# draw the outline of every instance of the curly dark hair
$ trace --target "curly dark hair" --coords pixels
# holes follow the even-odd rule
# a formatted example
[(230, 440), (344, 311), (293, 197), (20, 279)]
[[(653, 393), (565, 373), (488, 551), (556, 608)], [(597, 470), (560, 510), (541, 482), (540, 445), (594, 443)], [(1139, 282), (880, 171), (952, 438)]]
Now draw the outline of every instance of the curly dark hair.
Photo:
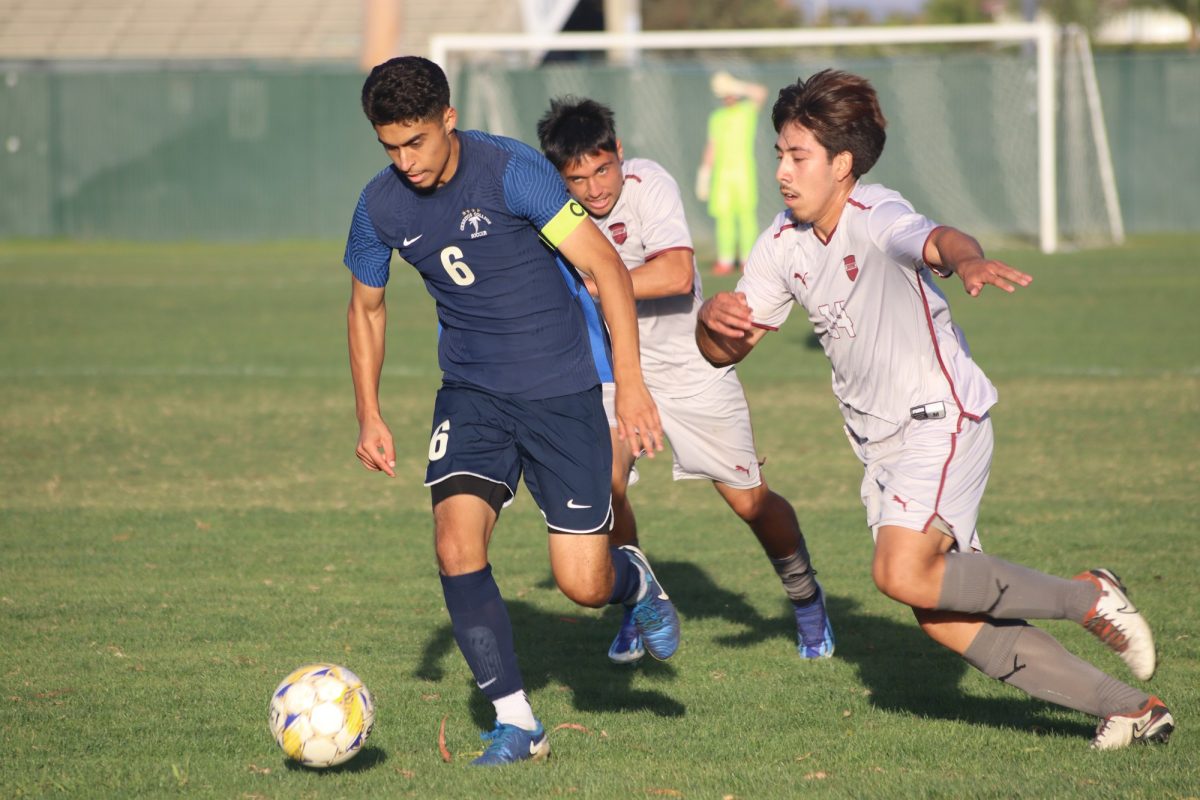
[(420, 122), (439, 119), (450, 103), (449, 85), (443, 70), (434, 62), (418, 56), (403, 56), (391, 59), (373, 68), (363, 84), (361, 98), (363, 111), (373, 125)]
[(548, 160), (558, 169), (573, 163), (584, 157), (605, 151), (615, 153), (617, 149), (614, 113), (610, 108), (592, 99), (569, 96), (552, 99), (550, 108), (537, 123), (537, 133), (541, 147)]
[(830, 158), (843, 151), (849, 152), (853, 157), (852, 173), (856, 179), (869, 171), (882, 153), (886, 140), (886, 120), (879, 105), (875, 90), (865, 78), (841, 71), (826, 69), (781, 89), (772, 111), (772, 121), (777, 134), (789, 123), (796, 123), (811, 131), (815, 138), (828, 152)]

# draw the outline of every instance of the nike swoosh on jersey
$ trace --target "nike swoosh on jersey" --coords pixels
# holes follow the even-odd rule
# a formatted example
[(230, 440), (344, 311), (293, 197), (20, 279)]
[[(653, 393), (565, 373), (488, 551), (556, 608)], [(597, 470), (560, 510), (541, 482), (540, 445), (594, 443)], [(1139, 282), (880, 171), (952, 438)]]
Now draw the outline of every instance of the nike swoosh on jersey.
[(496, 681), (498, 678), (494, 677), (481, 684), (477, 684), (478, 688), (482, 690)]
[(575, 503), (574, 499), (570, 498), (566, 504), (568, 509), (588, 509), (592, 507), (591, 505), (584, 505)]
[(423, 237), (423, 233), (410, 239), (406, 236), (403, 240), (403, 246), (407, 247), (411, 245)]

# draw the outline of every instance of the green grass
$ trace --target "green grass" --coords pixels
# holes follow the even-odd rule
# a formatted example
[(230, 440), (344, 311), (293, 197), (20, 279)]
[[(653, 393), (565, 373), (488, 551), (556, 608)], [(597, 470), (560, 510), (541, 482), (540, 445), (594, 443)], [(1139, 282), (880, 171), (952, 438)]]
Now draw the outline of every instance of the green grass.
[[(395, 481), (363, 471), (352, 454), (357, 433), (345, 351), (344, 311), (349, 285), (336, 242), (250, 246), (2, 243), (0, 262), (0, 797), (634, 797), (736, 798), (1193, 797), (1200, 795), (1200, 592), (1197, 588), (1200, 426), (1200, 238), (1181, 236), (1140, 240), (1123, 248), (1048, 257), (1024, 250), (1002, 255), (1036, 275), (1034, 285), (1012, 297), (993, 292), (972, 301), (953, 280), (945, 284), (957, 318), (1002, 397), (994, 412), (998, 448), (980, 528), (989, 552), (1060, 575), (1103, 564), (1120, 572), (1156, 631), (1162, 666), (1148, 689), (1168, 700), (1180, 725), (1170, 746), (1097, 754), (1085, 749), (1094, 722), (986, 679), (923, 637), (906, 610), (876, 593), (869, 579), (870, 542), (857, 492), (861, 473), (841, 434), (825, 362), (798, 314), (742, 367), (770, 483), (796, 505), (826, 588), (838, 638), (837, 658), (812, 665), (796, 659), (788, 610), (776, 578), (751, 537), (706, 485), (671, 482), (668, 458), (645, 463), (634, 495), (644, 542), (684, 618), (684, 645), (671, 662), (617, 670), (604, 657), (617, 614), (572, 606), (549, 582), (542, 519), (523, 491), (499, 524), (491, 555), (514, 622), (521, 665), (535, 708), (548, 727), (577, 724), (554, 733), (551, 764), (480, 772), (465, 767), (491, 717), (452, 641), (433, 562), (428, 495), (421, 485), (433, 393), (438, 383), (431, 302), (410, 270), (398, 269), (389, 292), (391, 324), (383, 403), (400, 450)], [(364, 678), (379, 703), (376, 729), (365, 752), (340, 770), (314, 772), (288, 766), (266, 732), (267, 697), (288, 670), (314, 659), (344, 662)], [(1129, 672), (1078, 626), (1045, 623), (1071, 649), (1126, 681)], [(452, 763), (439, 759), (436, 734), (444, 717)], [(708, 279), (708, 291), (732, 285), (732, 279)]]

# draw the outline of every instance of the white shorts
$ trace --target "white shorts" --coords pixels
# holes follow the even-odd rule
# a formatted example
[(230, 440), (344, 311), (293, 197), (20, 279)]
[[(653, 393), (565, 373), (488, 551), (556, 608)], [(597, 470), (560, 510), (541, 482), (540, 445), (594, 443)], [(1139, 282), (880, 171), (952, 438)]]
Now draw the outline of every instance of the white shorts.
[[(673, 452), (673, 476), (674, 480), (695, 479), (708, 479), (739, 489), (749, 489), (761, 485), (760, 464), (755, 446), (748, 405), (744, 392), (735, 370), (730, 370), (699, 394), (684, 398), (654, 397), (666, 437)], [(615, 427), (614, 384), (604, 384), (604, 401), (610, 427)], [(634, 470), (629, 484), (636, 481)]]
[(976, 525), (980, 506), (989, 475), (993, 446), (991, 419), (986, 415), (977, 422), (965, 417), (907, 422), (897, 434), (881, 442), (861, 444), (847, 431), (852, 447), (866, 468), (860, 493), (867, 512), (867, 521), (874, 537), (881, 526), (892, 525), (923, 531), (938, 518), (947, 525), (961, 553), (982, 550)]

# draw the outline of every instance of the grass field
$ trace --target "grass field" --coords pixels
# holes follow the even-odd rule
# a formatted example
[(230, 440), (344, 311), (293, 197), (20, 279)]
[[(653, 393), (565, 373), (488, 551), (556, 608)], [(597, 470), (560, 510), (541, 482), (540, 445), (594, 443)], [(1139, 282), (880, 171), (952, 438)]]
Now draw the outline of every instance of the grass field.
[[(945, 284), (957, 317), (1002, 398), (994, 413), (997, 453), (980, 527), (989, 552), (1059, 575), (1105, 565), (1122, 575), (1156, 631), (1161, 668), (1147, 689), (1169, 702), (1179, 726), (1170, 746), (1100, 753), (1087, 750), (1093, 719), (1038, 702), (976, 673), (923, 637), (905, 609), (877, 594), (869, 578), (870, 541), (857, 493), (861, 472), (840, 431), (825, 361), (797, 314), (741, 367), (770, 484), (795, 503), (828, 596), (839, 647), (830, 662), (800, 663), (785, 597), (751, 536), (705, 484), (671, 482), (668, 458), (646, 463), (633, 495), (646, 548), (684, 617), (684, 645), (672, 661), (618, 670), (604, 657), (618, 615), (574, 607), (549, 582), (542, 519), (524, 491), (500, 521), (491, 557), (513, 618), (522, 669), (536, 710), (553, 733), (551, 762), (490, 771), (466, 768), (492, 718), (454, 645), (433, 564), (428, 495), (421, 485), (436, 371), (433, 306), (412, 272), (398, 269), (389, 292), (391, 323), (383, 405), (398, 442), (397, 479), (366, 473), (352, 455), (357, 433), (345, 351), (344, 312), (349, 283), (336, 242), (235, 246), (0, 243), (0, 797), (113, 797), (330, 798), (338, 797), (853, 798), (1081, 797), (1192, 798), (1200, 796), (1200, 540), (1200, 257), (1200, 236), (1142, 239), (1122, 248), (1047, 257), (1026, 250), (1001, 254), (1037, 276), (1019, 295), (967, 298), (956, 281)], [(377, 727), (365, 751), (342, 769), (318, 773), (287, 765), (267, 732), (267, 696), (288, 670), (316, 659), (344, 663), (364, 678), (378, 702)], [(1045, 623), (1069, 648), (1126, 681), (1126, 668), (1077, 625)], [(444, 718), (450, 764), (438, 757), (438, 728)], [(733, 284), (709, 278), (708, 291)]]

